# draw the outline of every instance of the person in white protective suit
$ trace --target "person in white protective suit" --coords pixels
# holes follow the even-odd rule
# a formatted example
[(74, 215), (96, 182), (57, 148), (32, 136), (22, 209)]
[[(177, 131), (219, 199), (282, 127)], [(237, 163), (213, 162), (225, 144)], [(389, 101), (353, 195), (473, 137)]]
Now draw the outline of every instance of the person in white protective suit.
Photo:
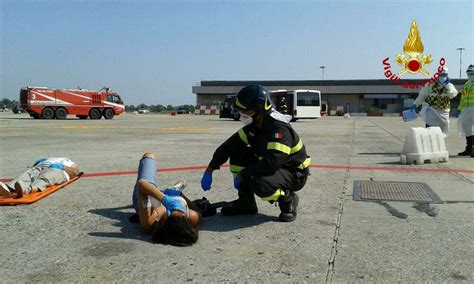
[(474, 116), (474, 65), (471, 64), (466, 70), (468, 81), (464, 85), (461, 91), (461, 100), (458, 109), (460, 112), (457, 122), (457, 127), (459, 132), (462, 136), (466, 137), (466, 146), (465, 151), (458, 153), (459, 156), (467, 156), (474, 157), (474, 134), (473, 134)]
[(420, 115), (424, 121), (427, 127), (431, 127), (436, 126), (440, 127), (442, 132), (447, 136), (449, 127), (450, 100), (457, 96), (458, 92), (452, 83), (450, 83), (448, 75), (448, 69), (445, 67), (440, 73), (437, 81), (427, 84), (420, 90), (419, 94), (414, 103), (414, 107), (422, 106), (421, 108)]

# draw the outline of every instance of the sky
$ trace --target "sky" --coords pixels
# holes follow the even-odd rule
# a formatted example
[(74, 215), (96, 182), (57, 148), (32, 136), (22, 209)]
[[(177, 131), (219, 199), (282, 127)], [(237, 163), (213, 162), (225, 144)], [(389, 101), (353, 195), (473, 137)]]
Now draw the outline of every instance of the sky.
[[(412, 21), (416, 19), (424, 47), (424, 54), (431, 54), (433, 63), (425, 68), (433, 73), (440, 58), (445, 58), (452, 78), (459, 78), (459, 47), (463, 47), (462, 77), (466, 78), (465, 70), (469, 64), (473, 64), (474, 32), (473, 1), (275, 1), (209, 1), (131, 1), (81, 1), (75, 0), (47, 1), (0, 0), (0, 98), (18, 99), (19, 89), (26, 86), (44, 86), (52, 88), (81, 88), (97, 90), (107, 85), (119, 93), (127, 104), (195, 104), (196, 100), (191, 88), (202, 80), (321, 80), (321, 66), (326, 66), (323, 79), (384, 79), (382, 60), (389, 56), (394, 70), (399, 70), (394, 61), (397, 54), (403, 54), (403, 45), (407, 37)], [(405, 78), (421, 78), (421, 75), (408, 74)]]

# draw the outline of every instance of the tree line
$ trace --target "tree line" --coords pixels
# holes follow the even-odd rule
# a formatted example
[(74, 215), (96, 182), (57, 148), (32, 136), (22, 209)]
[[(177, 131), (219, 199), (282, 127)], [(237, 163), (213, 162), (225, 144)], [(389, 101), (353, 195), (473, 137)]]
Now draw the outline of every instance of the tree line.
[(0, 102), (0, 108), (5, 108), (12, 109), (18, 102), (19, 101), (7, 99), (2, 99)]
[(138, 104), (140, 105), (126, 105), (125, 107), (125, 111), (127, 111), (131, 112), (140, 110), (145, 109), (149, 110), (151, 112), (155, 112), (159, 113), (160, 112), (164, 112), (175, 111), (179, 109), (181, 110), (185, 110), (190, 113), (194, 113), (194, 106), (192, 105), (180, 105), (176, 106), (170, 105), (165, 106), (160, 104), (154, 105)]

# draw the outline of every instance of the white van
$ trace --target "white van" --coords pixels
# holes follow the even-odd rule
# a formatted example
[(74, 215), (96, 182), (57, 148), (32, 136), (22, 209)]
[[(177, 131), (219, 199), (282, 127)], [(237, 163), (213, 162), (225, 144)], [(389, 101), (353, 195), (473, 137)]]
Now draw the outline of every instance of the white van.
[(302, 119), (313, 119), (321, 117), (321, 95), (320, 91), (312, 90), (299, 89), (297, 90), (277, 90), (269, 92), (276, 109), (283, 113), (288, 114), (293, 116), (293, 120)]

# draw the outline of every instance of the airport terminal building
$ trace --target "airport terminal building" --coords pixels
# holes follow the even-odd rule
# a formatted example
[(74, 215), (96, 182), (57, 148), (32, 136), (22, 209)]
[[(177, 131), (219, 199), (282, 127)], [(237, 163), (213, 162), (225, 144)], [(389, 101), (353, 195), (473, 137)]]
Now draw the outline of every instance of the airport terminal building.
[[(269, 90), (288, 90), (305, 89), (320, 90), (322, 103), (327, 104), (328, 108), (343, 107), (344, 112), (355, 113), (367, 113), (375, 110), (379, 113), (400, 113), (403, 108), (410, 106), (421, 88), (421, 85), (416, 88), (408, 88), (398, 85), (387, 79), (375, 79), (373, 80), (315, 80), (249, 81), (201, 81), (199, 85), (192, 87), (192, 91), (196, 96), (196, 105), (220, 105), (228, 95), (236, 94), (243, 87), (250, 84), (259, 84), (264, 86)], [(467, 79), (452, 79), (451, 81), (455, 86), (459, 92)], [(403, 82), (418, 86), (421, 80), (413, 79), (411, 80), (403, 80)], [(459, 96), (453, 102), (453, 108), (459, 104)]]

